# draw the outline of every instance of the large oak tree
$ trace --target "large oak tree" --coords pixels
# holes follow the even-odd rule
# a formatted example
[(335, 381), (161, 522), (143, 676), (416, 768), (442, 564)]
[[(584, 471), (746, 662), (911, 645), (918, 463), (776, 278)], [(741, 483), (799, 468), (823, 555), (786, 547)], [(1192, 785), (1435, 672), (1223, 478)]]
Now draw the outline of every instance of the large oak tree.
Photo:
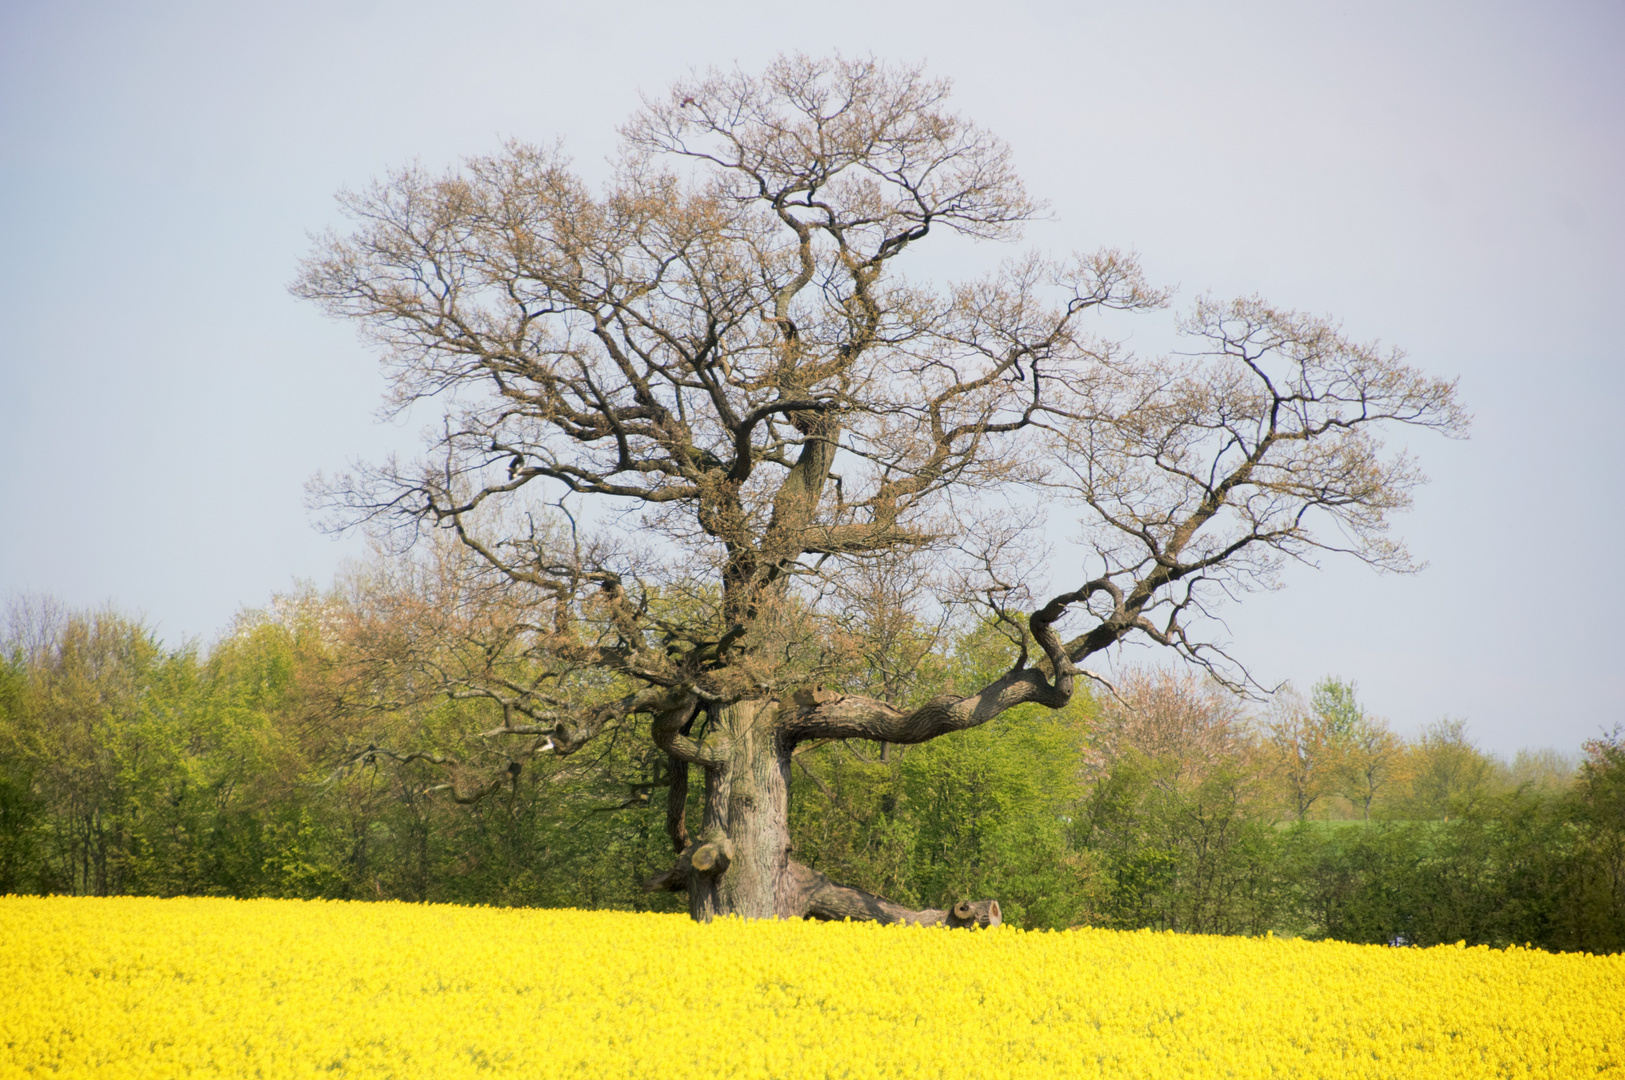
[[(1197, 302), (1178, 324), (1192, 346), (1169, 357), (1141, 358), (1090, 332), (1096, 313), (1162, 308), (1133, 258), (1110, 251), (1059, 261), (1025, 256), (978, 280), (946, 286), (905, 274), (946, 234), (1009, 240), (1036, 212), (1000, 140), (946, 108), (947, 86), (913, 68), (792, 56), (757, 74), (712, 73), (679, 83), (628, 121), (611, 179), (595, 192), (556, 150), (515, 143), (439, 176), (408, 168), (341, 200), (354, 228), (322, 238), (293, 288), (337, 316), (356, 321), (382, 349), (397, 409), (425, 402), (440, 419), (421, 460), (362, 468), (321, 488), (339, 523), (447, 531), (538, 618), (511, 624), (476, 663), (438, 667), (438, 692), (496, 702), (509, 771), (536, 753), (570, 755), (603, 733), (640, 722), (667, 759), (672, 869), (652, 884), (686, 891), (692, 916), (847, 917), (956, 923), (998, 921), (996, 901), (917, 912), (834, 882), (793, 860), (787, 828), (788, 775), (797, 746), (831, 738), (914, 744), (973, 727), (1025, 702), (1058, 709), (1075, 695), (1083, 659), (1138, 635), (1231, 679), (1245, 676), (1203, 631), (1212, 603), (1274, 580), (1283, 562), (1338, 550), (1390, 570), (1411, 565), (1387, 527), (1420, 477), (1405, 453), (1384, 450), (1383, 433), (1407, 425), (1457, 432), (1465, 425), (1449, 383), (1416, 372), (1396, 353), (1348, 340), (1333, 323), (1251, 300)], [(952, 567), (960, 598), (979, 596), (1020, 645), (1015, 665), (987, 684), (913, 703), (820, 682), (833, 665), (843, 583), (908, 560)], [(1043, 537), (1020, 507), (1075, 508), (1092, 555), (1062, 591), (1015, 617)], [(690, 836), (686, 811), (693, 773), (703, 776), (703, 824)], [(490, 662), (519, 649), (525, 675)]]

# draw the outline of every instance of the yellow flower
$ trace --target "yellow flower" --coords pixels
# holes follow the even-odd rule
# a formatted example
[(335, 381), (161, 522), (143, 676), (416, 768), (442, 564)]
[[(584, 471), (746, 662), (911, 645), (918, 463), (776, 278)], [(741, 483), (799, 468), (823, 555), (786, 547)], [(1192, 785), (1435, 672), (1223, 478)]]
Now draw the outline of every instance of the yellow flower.
[(917, 1078), (1012, 1080), (1057, 1077), (1625, 1077), (1625, 956), (1550, 955), (1525, 948), (1391, 949), (1343, 944), (1083, 930), (1058, 933), (727, 920), (700, 926), (680, 916), (328, 902), (0, 898), (0, 1077), (400, 1077)]

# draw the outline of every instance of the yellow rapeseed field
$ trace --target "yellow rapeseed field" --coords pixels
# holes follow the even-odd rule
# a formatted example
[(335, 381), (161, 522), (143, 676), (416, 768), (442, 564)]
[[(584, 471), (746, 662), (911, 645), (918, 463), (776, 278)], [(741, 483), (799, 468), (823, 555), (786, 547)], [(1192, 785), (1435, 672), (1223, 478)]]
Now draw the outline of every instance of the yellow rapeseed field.
[(493, 1077), (918, 1077), (1001, 1080), (1035, 1077), (1625, 1077), (1625, 959), (1484, 948), (1395, 949), (1327, 943), (1086, 930), (1052, 933), (729, 920), (702, 926), (676, 916), (331, 902), (0, 898), (0, 1077)]

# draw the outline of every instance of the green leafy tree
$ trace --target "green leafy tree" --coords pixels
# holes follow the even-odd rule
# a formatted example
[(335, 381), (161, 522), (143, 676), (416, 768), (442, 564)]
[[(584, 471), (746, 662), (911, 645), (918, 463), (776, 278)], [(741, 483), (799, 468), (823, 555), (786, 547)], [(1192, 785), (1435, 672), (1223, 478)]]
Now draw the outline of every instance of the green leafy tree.
[(1344, 681), (1336, 677), (1328, 676), (1315, 684), (1311, 690), (1310, 707), (1316, 715), (1322, 719), (1331, 738), (1336, 741), (1347, 741), (1358, 731), (1365, 719), (1365, 713), (1357, 698), (1357, 688), (1354, 683)]
[(1612, 952), (1625, 951), (1625, 730), (1618, 726), (1584, 745), (1585, 756), (1575, 783), (1563, 800), (1576, 829), (1574, 853), (1566, 880), (1562, 883), (1558, 946)]
[(1444, 820), (1471, 812), (1478, 802), (1492, 794), (1495, 788), (1496, 771), (1494, 762), (1473, 743), (1461, 719), (1442, 719), (1425, 729), (1420, 739), (1409, 748), (1407, 764), (1408, 788), (1402, 806), (1404, 812), (1415, 818)]
[(1103, 873), (1100, 906), (1103, 922), (1124, 928), (1146, 926), (1192, 932), (1257, 934), (1273, 926), (1291, 901), (1279, 876), (1281, 838), (1276, 826), (1275, 802), (1266, 782), (1268, 756), (1250, 729), (1236, 699), (1221, 687), (1166, 673), (1135, 672), (1120, 683), (1121, 697), (1105, 703), (1094, 739), (1093, 781), (1076, 844), (1094, 854)]
[(1322, 777), (1325, 794), (1340, 794), (1354, 814), (1367, 821), (1374, 805), (1391, 790), (1403, 767), (1404, 745), (1383, 719), (1369, 715), (1358, 700), (1356, 684), (1329, 675), (1313, 686), (1309, 705), (1315, 719), (1316, 738), (1324, 747)]
[(0, 894), (48, 891), (50, 879), (43, 857), (49, 828), (48, 808), (39, 794), (36, 779), (37, 764), (29, 751), (25, 733), (28, 684), (28, 667), (20, 646), (8, 641), (0, 660)]

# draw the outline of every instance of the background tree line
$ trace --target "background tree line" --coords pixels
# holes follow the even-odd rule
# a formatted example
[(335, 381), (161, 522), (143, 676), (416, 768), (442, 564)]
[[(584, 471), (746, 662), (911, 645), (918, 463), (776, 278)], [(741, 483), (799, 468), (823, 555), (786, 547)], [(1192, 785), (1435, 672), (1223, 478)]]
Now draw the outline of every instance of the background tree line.
[[(1578, 762), (1548, 751), (1499, 760), (1476, 748), (1460, 721), (1441, 721), (1410, 741), (1361, 709), (1352, 684), (1327, 678), (1304, 699), (1287, 690), (1261, 709), (1194, 677), (1145, 669), (1055, 712), (1025, 706), (956, 738), (907, 747), (848, 740), (806, 745), (795, 756), (792, 836), (797, 857), (813, 868), (910, 905), (949, 905), (966, 895), (999, 895), (1008, 921), (1032, 927), (1092, 925), (1215, 933), (1281, 933), (1379, 943), (1481, 942), (1602, 951), (1625, 949), (1625, 740), (1618, 729), (1587, 744)], [(0, 893), (282, 896), (681, 910), (681, 898), (638, 885), (667, 864), (664, 758), (645, 738), (611, 738), (571, 758), (537, 758), (521, 771), (452, 750), (495, 721), (490, 702), (448, 695), (447, 666), (502, 662), (487, 640), (448, 619), (424, 576), (379, 563), (326, 594), (310, 589), (243, 616), (211, 647), (164, 647), (141, 622), (112, 611), (72, 612), (43, 599), (14, 604), (6, 625), (0, 674)], [(994, 625), (926, 625), (877, 579), (850, 603), (850, 679), (878, 697), (917, 700), (1009, 667), (1013, 647)]]

